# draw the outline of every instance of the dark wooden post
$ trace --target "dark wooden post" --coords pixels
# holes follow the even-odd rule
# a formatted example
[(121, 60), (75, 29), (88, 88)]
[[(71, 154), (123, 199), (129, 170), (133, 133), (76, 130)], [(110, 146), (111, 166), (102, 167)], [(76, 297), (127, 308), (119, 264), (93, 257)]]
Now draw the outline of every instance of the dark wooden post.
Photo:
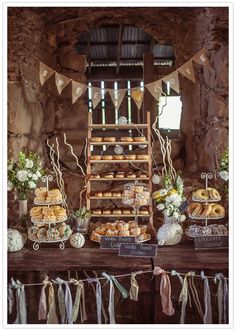
[[(152, 82), (155, 80), (154, 75), (154, 57), (153, 53), (144, 53), (143, 56), (143, 78), (144, 84), (147, 84)], [(148, 91), (149, 90), (145, 89), (143, 105), (142, 121), (146, 123), (146, 112), (150, 110), (151, 120), (151, 125), (152, 125), (156, 117), (156, 101), (151, 95)]]

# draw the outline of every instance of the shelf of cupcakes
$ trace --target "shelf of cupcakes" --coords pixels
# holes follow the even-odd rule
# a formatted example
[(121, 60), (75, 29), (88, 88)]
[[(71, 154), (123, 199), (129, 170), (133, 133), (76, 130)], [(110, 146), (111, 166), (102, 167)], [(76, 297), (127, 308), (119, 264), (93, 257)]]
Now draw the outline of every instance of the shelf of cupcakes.
[(100, 181), (98, 180), (105, 181), (110, 181), (110, 180), (114, 181), (131, 180), (133, 181), (134, 179), (141, 180), (149, 180), (147, 173), (146, 171), (136, 173), (132, 171), (127, 172), (121, 171), (117, 171), (119, 172), (108, 172), (100, 174), (91, 174), (90, 176), (90, 180), (93, 181)]
[(137, 238), (137, 242), (143, 242), (147, 241), (151, 239), (151, 235), (148, 232), (148, 226), (146, 225), (140, 225), (135, 221), (129, 220), (131, 221), (125, 222), (121, 220), (118, 220), (112, 223), (107, 223), (95, 222), (97, 223), (90, 222), (90, 240), (97, 242), (100, 242), (102, 236), (107, 236), (116, 237), (114, 236), (123, 237), (127, 237), (131, 236)]
[(140, 208), (140, 209), (136, 215), (135, 211), (132, 209), (124, 208), (106, 209), (97, 209), (99, 208), (91, 210), (91, 216), (94, 217), (128, 217), (126, 216), (132, 217), (136, 217), (134, 216), (141, 217), (150, 217), (150, 214), (149, 209), (145, 208)]
[(126, 163), (132, 161), (132, 162), (141, 163), (145, 163), (149, 161), (149, 155), (138, 155), (134, 154), (120, 155), (111, 155), (105, 154), (107, 155), (91, 155), (90, 160), (91, 163), (115, 163)]
[(131, 137), (130, 136), (118, 138), (114, 137), (97, 137), (93, 136), (95, 137), (91, 137), (90, 143), (92, 144), (90, 145), (138, 145), (142, 144), (143, 145), (147, 145), (148, 143), (145, 136)]

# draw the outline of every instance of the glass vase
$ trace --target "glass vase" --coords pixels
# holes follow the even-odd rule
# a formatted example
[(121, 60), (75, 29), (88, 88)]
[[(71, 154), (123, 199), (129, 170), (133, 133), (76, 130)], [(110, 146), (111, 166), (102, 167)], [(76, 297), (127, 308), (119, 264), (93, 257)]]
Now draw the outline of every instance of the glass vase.
[(19, 215), (21, 219), (24, 215), (27, 215), (28, 211), (28, 200), (26, 199), (22, 200), (18, 200), (19, 202)]

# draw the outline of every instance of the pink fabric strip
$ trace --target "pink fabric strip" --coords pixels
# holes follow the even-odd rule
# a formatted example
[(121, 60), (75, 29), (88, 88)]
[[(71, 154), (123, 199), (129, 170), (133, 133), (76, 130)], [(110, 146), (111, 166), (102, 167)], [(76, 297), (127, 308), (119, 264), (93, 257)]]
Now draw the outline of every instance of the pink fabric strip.
[(174, 314), (174, 309), (172, 305), (171, 294), (171, 285), (169, 277), (165, 271), (158, 266), (154, 268), (153, 273), (155, 276), (161, 275), (160, 288), (160, 292), (162, 304), (163, 313), (164, 313), (168, 316), (170, 316)]

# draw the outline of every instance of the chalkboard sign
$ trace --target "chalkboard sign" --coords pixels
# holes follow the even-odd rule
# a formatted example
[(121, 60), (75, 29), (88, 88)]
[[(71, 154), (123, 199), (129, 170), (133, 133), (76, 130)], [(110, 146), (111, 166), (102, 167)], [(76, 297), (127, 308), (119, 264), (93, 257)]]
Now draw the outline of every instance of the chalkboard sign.
[(120, 244), (123, 243), (135, 243), (137, 237), (133, 236), (122, 236), (124, 237), (118, 236), (101, 236), (100, 247), (100, 248), (105, 249), (103, 248), (110, 249), (119, 249)]
[(195, 237), (194, 239), (195, 249), (218, 249), (227, 248), (228, 246), (228, 236), (203, 236), (199, 237)]
[(158, 245), (154, 244), (136, 244), (138, 243), (127, 244), (121, 243), (119, 249), (119, 255), (122, 256), (126, 256), (135, 257), (133, 256), (140, 257), (145, 257), (149, 258), (153, 257), (153, 259), (156, 255)]
[(187, 200), (185, 200), (178, 208), (180, 212), (184, 211), (188, 206), (189, 204)]

